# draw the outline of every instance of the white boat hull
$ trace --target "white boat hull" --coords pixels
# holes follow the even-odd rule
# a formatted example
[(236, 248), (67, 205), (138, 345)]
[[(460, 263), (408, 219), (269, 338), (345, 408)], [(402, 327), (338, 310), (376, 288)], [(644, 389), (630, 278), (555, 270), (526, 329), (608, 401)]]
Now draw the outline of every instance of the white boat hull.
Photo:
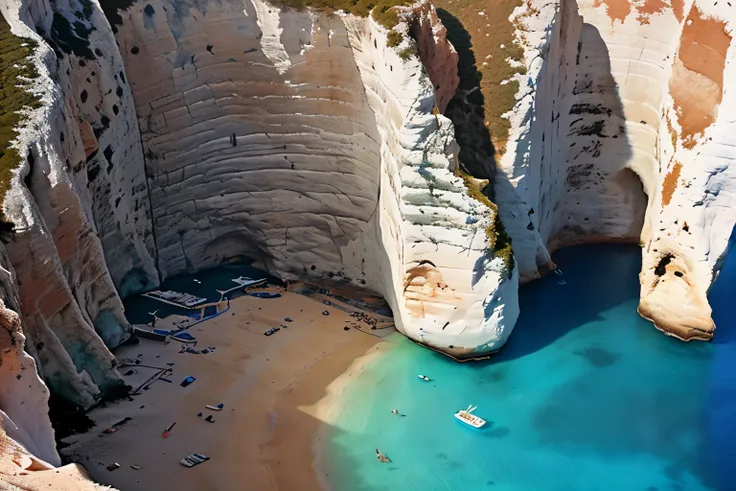
[(486, 424), (485, 420), (475, 415), (471, 414), (466, 411), (458, 411), (455, 415), (456, 419), (465, 425), (469, 426), (475, 429), (480, 429)]

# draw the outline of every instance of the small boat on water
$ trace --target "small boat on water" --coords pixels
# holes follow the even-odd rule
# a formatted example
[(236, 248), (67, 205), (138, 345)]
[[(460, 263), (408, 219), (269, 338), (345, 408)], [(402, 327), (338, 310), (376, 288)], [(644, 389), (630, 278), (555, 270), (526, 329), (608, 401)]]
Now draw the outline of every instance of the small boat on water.
[(420, 374), (419, 373), (418, 378), (427, 382), (431, 381), (430, 380), (430, 378), (425, 375)]
[(455, 413), (455, 417), (462, 423), (471, 427), (475, 429), (479, 429), (485, 425), (486, 421), (478, 416), (472, 413), (478, 406), (473, 407), (472, 405), (469, 405), (467, 409), (461, 410)]

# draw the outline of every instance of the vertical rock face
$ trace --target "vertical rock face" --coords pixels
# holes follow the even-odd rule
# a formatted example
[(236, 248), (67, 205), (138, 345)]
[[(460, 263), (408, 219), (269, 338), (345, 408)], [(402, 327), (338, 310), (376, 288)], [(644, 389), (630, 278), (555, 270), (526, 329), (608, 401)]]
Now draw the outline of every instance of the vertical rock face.
[[(503, 314), (504, 301), (487, 304), (501, 279), (500, 264), (483, 258), (487, 240), (480, 227), (491, 212), (467, 196), (462, 180), (453, 175), (454, 143), (452, 124), (439, 114), (457, 85), (456, 56), (434, 11), (428, 4), (406, 9), (400, 29), (412, 31), (429, 73), (414, 54), (403, 60), (397, 54), (415, 44), (407, 40), (396, 49), (386, 47), (386, 31), (368, 19), (285, 11), (256, 0), (243, 6), (225, 2), (180, 2), (174, 10), (161, 1), (135, 5), (118, 13), (120, 20), (115, 24), (137, 110), (145, 154), (161, 276), (189, 272), (242, 256), (252, 257), (282, 278), (334, 275), (383, 293), (394, 309), (400, 329), (423, 342), (461, 354), (499, 348), (517, 314)], [(413, 267), (428, 260), (436, 269), (422, 275)]]
[(506, 178), (495, 183), (502, 216), (512, 237), (523, 281), (535, 278), (549, 266), (548, 251), (572, 243), (615, 240), (640, 241), (643, 246), (640, 313), (654, 322), (656, 327), (682, 339), (711, 339), (714, 329), (706, 294), (720, 267), (736, 217), (729, 188), (736, 176), (727, 166), (734, 158), (731, 113), (735, 104), (727, 89), (729, 79), (733, 85), (733, 25), (736, 14), (724, 3), (674, 0), (670, 2), (640, 1), (593, 1), (527, 2), (515, 12), (519, 40), (525, 47), (528, 72), (522, 79), (519, 101), (511, 116), (513, 151), (506, 154), (501, 164)]
[(2, 356), (0, 403), (7, 432), (33, 453), (56, 463), (46, 412), (46, 389), (34, 370), (56, 394), (83, 408), (122, 384), (110, 349), (125, 341), (130, 333), (119, 298), (155, 286), (163, 278), (249, 256), (281, 278), (333, 277), (381, 292), (392, 307), (398, 328), (410, 338), (461, 359), (482, 356), (503, 346), (518, 316), (517, 286), (555, 267), (549, 256), (555, 248), (588, 241), (641, 241), (644, 246), (640, 311), (660, 328), (683, 339), (709, 339), (714, 330), (706, 295), (722, 261), (734, 220), (731, 198), (734, 124), (726, 115), (736, 104), (727, 89), (733, 82), (733, 13), (703, 2), (528, 0), (513, 15), (518, 41), (525, 49), (517, 105), (508, 115), (512, 132), (494, 185), (496, 198), (517, 259), (493, 257), (495, 210), (472, 178), (459, 176), (458, 147), (451, 122), (441, 114), (457, 87), (457, 56), (433, 7), (426, 2), (400, 8), (388, 48), (389, 32), (369, 18), (283, 10), (261, 0), (104, 3), (104, 9), (92, 0), (0, 0), (0, 11), (15, 33), (39, 41), (33, 60), (40, 74), (34, 86), (42, 107), (31, 112), (14, 144), (23, 158), (3, 203), (3, 212), (16, 226), (15, 237), (0, 249), (2, 297), (0, 320), (8, 334)]
[[(403, 64), (394, 50), (385, 48), (386, 34), (367, 21), (349, 18), (345, 22), (368, 100), (374, 112), (381, 137), (381, 185), (379, 230), (389, 268), (383, 270), (379, 290), (390, 303), (399, 329), (413, 339), (459, 358), (482, 356), (500, 348), (508, 337), (518, 316), (517, 270), (508, 271), (503, 260), (489, 255), (485, 229), (494, 219), (492, 210), (469, 196), (463, 180), (455, 175), (457, 168), (457, 146), (450, 121), (436, 111), (435, 89), (449, 82), (454, 89), (458, 80), (448, 68), (443, 71), (440, 63), (426, 76), (416, 76), (421, 67), (417, 58)], [(417, 35), (418, 53), (432, 53), (435, 57), (443, 48), (449, 56), (456, 56), (453, 49), (444, 43), (445, 33), (432, 7), (425, 5), (415, 9), (413, 30)], [(425, 49), (432, 39), (437, 40), (439, 48)]]
[(122, 23), (116, 27), (136, 105), (147, 160), (154, 228), (159, 250), (159, 268), (164, 277), (209, 266), (242, 256), (255, 258), (276, 274), (294, 277), (306, 274), (342, 273), (356, 280), (363, 277), (362, 254), (347, 253), (342, 249), (361, 241), (376, 210), (379, 182), (378, 166), (380, 139), (373, 113), (369, 107), (341, 17), (284, 11), (262, 2), (181, 2), (177, 8), (167, 8), (168, 2), (154, 1), (121, 11)]
[[(36, 368), (20, 350), (22, 344), (35, 361), (38, 373), (55, 394), (80, 407), (88, 407), (104, 394), (121, 386), (111, 351), (130, 336), (120, 297), (157, 285), (161, 278), (248, 256), (282, 278), (332, 276), (382, 293), (393, 308), (398, 329), (416, 340), (459, 357), (476, 357), (501, 347), (517, 317), (517, 271), (489, 253), (485, 229), (495, 218), (493, 210), (469, 196), (463, 179), (455, 175), (458, 149), (452, 124), (439, 113), (457, 88), (456, 55), (433, 8), (426, 2), (400, 9), (399, 46), (387, 47), (388, 31), (369, 18), (282, 10), (257, 0), (235, 5), (225, 1), (130, 4), (118, 11), (87, 0), (1, 1), (0, 9), (15, 33), (39, 41), (33, 62), (41, 73), (34, 86), (42, 105), (31, 113), (14, 144), (23, 157), (2, 207), (16, 227), (15, 237), (5, 245), (8, 260), (4, 296), (13, 349), (2, 356), (10, 379), (21, 365)], [(18, 428), (13, 434), (32, 452), (56, 463), (48, 425), (45, 387), (34, 372), (29, 392), (40, 428), (35, 434), (16, 413), (20, 391), (0, 401)]]
[[(14, 284), (26, 339), (25, 349), (35, 358), (40, 373), (52, 390), (71, 403), (84, 407), (90, 406), (102, 392), (115, 390), (123, 383), (114, 367), (115, 361), (107, 346), (116, 346), (129, 337), (130, 327), (125, 319), (121, 302), (108, 270), (92, 210), (100, 208), (87, 191), (88, 181), (85, 169), (85, 146), (78, 122), (78, 111), (72, 95), (71, 64), (74, 54), (60, 50), (57, 57), (31, 27), (50, 34), (59, 42), (70, 39), (59, 34), (65, 24), (59, 20), (62, 12), (71, 13), (75, 7), (37, 3), (27, 4), (2, 4), (2, 13), (15, 33), (39, 41), (34, 62), (39, 72), (34, 88), (43, 106), (32, 112), (16, 143), (25, 160), (15, 174), (3, 205), (5, 216), (15, 224), (15, 236), (4, 246), (16, 277)], [(91, 23), (95, 14), (91, 12), (87, 20)]]
[(110, 276), (122, 296), (157, 286), (159, 278), (155, 262), (156, 253), (153, 234), (148, 190), (138, 124), (125, 69), (114, 37), (98, 5), (86, 0), (55, 0), (50, 3), (51, 13), (33, 20), (57, 55), (58, 65), (57, 74), (59, 87), (78, 126), (84, 149), (84, 155), (67, 156), (79, 186), (86, 188), (99, 239), (102, 244)]
[(7, 436), (19, 444), (28, 452), (53, 465), (59, 465), (60, 461), (55, 445), (52, 428), (47, 413), (48, 389), (38, 376), (34, 359), (24, 351), (25, 337), (22, 330), (21, 320), (17, 313), (19, 300), (16, 294), (16, 289), (12, 276), (12, 268), (4, 251), (0, 255), (0, 292), (4, 300), (0, 303), (0, 438)]

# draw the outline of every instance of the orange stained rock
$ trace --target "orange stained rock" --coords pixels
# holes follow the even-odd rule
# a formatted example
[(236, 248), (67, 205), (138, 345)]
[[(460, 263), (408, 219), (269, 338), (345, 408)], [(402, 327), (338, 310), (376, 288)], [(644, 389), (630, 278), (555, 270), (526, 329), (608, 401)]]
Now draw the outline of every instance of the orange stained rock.
[(650, 16), (654, 14), (658, 14), (663, 12), (671, 6), (662, 0), (645, 0), (644, 4), (638, 7), (637, 8), (637, 21), (641, 24), (650, 24), (650, 19), (649, 21)]
[(686, 148), (693, 148), (696, 142), (696, 135), (702, 134), (706, 128), (712, 124), (717, 114), (717, 107), (721, 103), (723, 91), (723, 78), (726, 60), (726, 54), (732, 38), (725, 30), (725, 22), (712, 17), (706, 17), (695, 7), (690, 11), (684, 26), (679, 49), (673, 68), (673, 74), (669, 84), (682, 132), (681, 136)]
[(632, 8), (631, 3), (627, 0), (595, 0), (594, 5), (595, 7), (599, 7), (605, 5), (607, 13), (613, 24), (617, 20), (623, 23), (631, 12)]
[(684, 0), (671, 0), (673, 11), (678, 21), (678, 22), (682, 22), (684, 13)]
[(670, 202), (673, 194), (677, 187), (681, 171), (682, 166), (680, 162), (675, 162), (674, 166), (668, 173), (665, 177), (663, 184), (662, 191), (662, 206), (667, 206)]

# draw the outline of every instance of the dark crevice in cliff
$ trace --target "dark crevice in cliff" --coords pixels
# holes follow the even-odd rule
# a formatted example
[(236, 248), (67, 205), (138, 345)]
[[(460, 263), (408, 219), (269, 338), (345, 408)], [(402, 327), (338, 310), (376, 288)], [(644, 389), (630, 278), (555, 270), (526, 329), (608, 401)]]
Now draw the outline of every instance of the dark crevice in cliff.
[[(492, 142), (491, 134), (485, 123), (486, 119), (485, 97), (481, 88), (482, 75), (478, 70), (471, 37), (460, 20), (444, 9), (437, 9), (438, 16), (447, 30), (447, 37), (458, 53), (458, 69), (459, 83), (455, 94), (448, 104), (445, 114), (452, 122), (455, 128), (455, 138), (460, 147), (458, 175), (464, 180), (469, 196), (488, 206), (494, 213), (493, 219), (486, 229), (489, 251), (494, 255), (503, 259), (506, 264), (506, 271), (509, 276), (514, 267), (511, 239), (507, 233), (498, 213), (498, 208), (494, 201), (494, 189), (493, 182), (497, 175), (495, 158), (496, 150)], [(486, 180), (485, 185), (479, 186), (472, 181), (471, 177)]]
[(471, 176), (482, 179), (493, 179), (495, 172), (495, 150), (489, 130), (485, 125), (485, 98), (480, 88), (482, 75), (478, 70), (470, 34), (466, 30), (460, 20), (444, 9), (437, 9), (437, 14), (447, 30), (447, 37), (458, 53), (458, 68), (459, 84), (455, 95), (450, 101), (445, 113), (455, 126), (455, 135), (460, 148), (459, 157), (462, 166)]
[(100, 6), (110, 25), (113, 33), (117, 33), (117, 26), (122, 26), (123, 22), (122, 16), (119, 13), (119, 11), (129, 9), (135, 2), (135, 0), (100, 0)]
[(57, 448), (60, 449), (67, 445), (62, 442), (65, 437), (80, 433), (85, 433), (95, 426), (95, 422), (87, 416), (86, 411), (82, 408), (71, 403), (57, 395), (55, 391), (51, 391), (49, 399), (49, 416), (54, 432)]
[(138, 140), (140, 144), (139, 148), (143, 155), (143, 160), (144, 170), (146, 178), (144, 180), (146, 188), (146, 195), (148, 200), (151, 224), (151, 236), (154, 246), (154, 250), (150, 252), (155, 265), (157, 276), (158, 284), (162, 283), (163, 279), (159, 262), (159, 257), (158, 253), (159, 249), (159, 245), (156, 232), (157, 228), (156, 225), (155, 214), (152, 209), (153, 205), (151, 190), (151, 180), (149, 176), (151, 172), (149, 164), (149, 157), (144, 151), (142, 134), (139, 127), (139, 136)]
[(666, 268), (674, 258), (674, 256), (668, 253), (663, 256), (659, 261), (657, 265), (654, 270), (655, 274), (660, 277), (666, 275)]
[(31, 188), (32, 181), (35, 165), (35, 160), (32, 152), (29, 151), (27, 156), (28, 170), (27, 174), (24, 176), (23, 180), (26, 187), (30, 192)]
[(107, 403), (113, 402), (128, 397), (131, 387), (122, 383), (111, 387), (101, 394), (97, 403), (90, 408), (85, 409), (71, 402), (64, 398), (55, 391), (51, 391), (49, 399), (49, 417), (54, 430), (57, 449), (61, 449), (68, 445), (62, 442), (62, 440), (72, 435), (89, 432), (97, 423), (87, 415), (94, 408), (103, 406)]

